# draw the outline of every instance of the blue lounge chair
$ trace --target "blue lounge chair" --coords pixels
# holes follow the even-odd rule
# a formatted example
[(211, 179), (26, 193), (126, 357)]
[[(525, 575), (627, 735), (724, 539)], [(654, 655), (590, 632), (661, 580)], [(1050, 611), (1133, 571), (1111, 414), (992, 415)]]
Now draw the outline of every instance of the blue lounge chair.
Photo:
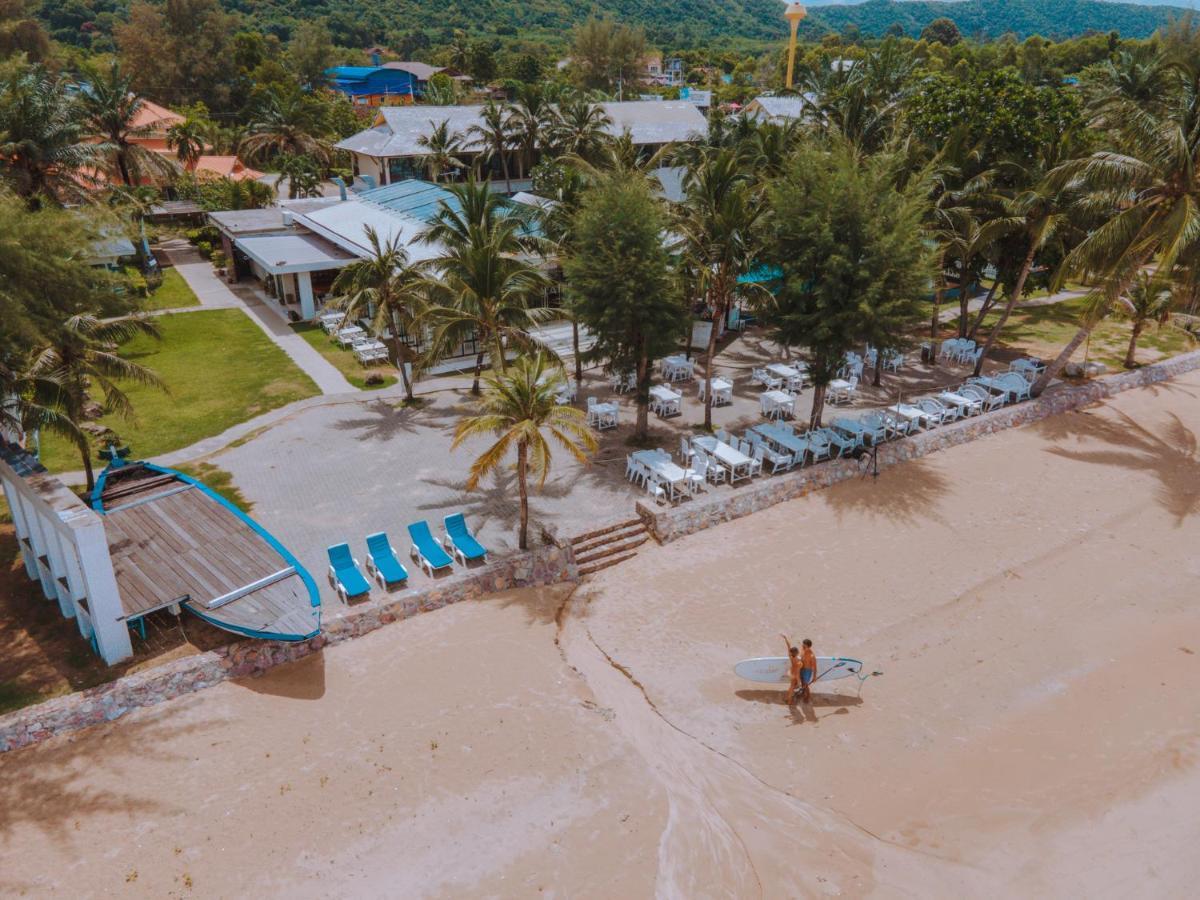
[(366, 558), (367, 570), (385, 591), (390, 585), (406, 581), (409, 573), (398, 560), (387, 536), (383, 531), (366, 536), (368, 552)]
[(444, 542), (448, 550), (464, 565), (469, 561), (486, 559), (487, 551), (469, 531), (463, 514), (459, 513), (444, 518), (445, 538)]
[(453, 560), (437, 542), (434, 538), (426, 521), (422, 520), (407, 526), (412, 543), (410, 550), (411, 557), (420, 565), (425, 568), (431, 577), (434, 571), (452, 567)]
[(357, 560), (353, 558), (348, 544), (342, 543), (328, 547), (327, 551), (330, 563), (328, 574), (329, 581), (344, 603), (350, 598), (366, 595), (370, 592), (370, 585), (359, 570)]

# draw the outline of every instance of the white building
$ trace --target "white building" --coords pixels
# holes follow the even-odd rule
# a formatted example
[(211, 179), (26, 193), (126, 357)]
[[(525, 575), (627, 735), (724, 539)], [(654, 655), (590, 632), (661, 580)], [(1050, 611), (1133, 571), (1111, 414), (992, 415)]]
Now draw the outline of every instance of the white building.
[[(380, 186), (425, 175), (422, 158), (429, 154), (419, 139), (428, 136), (436, 126), (447, 122), (449, 132), (458, 134), (465, 142), (463, 160), (467, 164), (483, 148), (466, 136), (473, 126), (481, 124), (481, 106), (398, 106), (380, 108), (371, 127), (338, 143), (336, 147), (352, 154), (355, 176), (370, 178)], [(615, 137), (628, 131), (634, 144), (651, 152), (667, 144), (699, 140), (706, 132), (706, 123), (695, 103), (676, 101), (658, 102), (637, 100), (599, 104), (612, 121), (608, 131)]]

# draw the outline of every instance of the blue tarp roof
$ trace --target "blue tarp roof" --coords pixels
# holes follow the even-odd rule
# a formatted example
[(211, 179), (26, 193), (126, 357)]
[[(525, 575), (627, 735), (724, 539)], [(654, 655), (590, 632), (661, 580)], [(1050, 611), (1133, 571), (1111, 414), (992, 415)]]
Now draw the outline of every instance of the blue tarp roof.
[(326, 74), (336, 78), (361, 79), (365, 78), (379, 70), (378, 67), (358, 66), (340, 66), (327, 69)]

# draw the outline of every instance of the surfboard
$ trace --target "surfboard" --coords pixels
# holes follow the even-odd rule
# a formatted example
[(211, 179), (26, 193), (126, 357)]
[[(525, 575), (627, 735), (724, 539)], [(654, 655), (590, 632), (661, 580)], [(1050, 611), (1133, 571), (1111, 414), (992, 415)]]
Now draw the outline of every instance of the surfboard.
[[(758, 683), (788, 683), (790, 666), (788, 657), (768, 657), (743, 660), (734, 666), (734, 673), (742, 678)], [(854, 676), (859, 676), (863, 666), (861, 661), (855, 659), (836, 657), (817, 657), (817, 682), (828, 681)]]

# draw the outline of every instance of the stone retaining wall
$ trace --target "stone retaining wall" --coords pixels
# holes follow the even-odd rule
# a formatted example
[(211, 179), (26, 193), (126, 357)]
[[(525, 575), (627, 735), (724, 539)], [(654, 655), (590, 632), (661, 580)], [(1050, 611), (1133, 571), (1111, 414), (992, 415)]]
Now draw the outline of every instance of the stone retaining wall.
[[(1003, 430), (1040, 420), (1085, 406), (1133, 388), (1143, 387), (1200, 369), (1200, 351), (1195, 351), (1156, 364), (1075, 385), (1060, 386), (1037, 399), (1013, 405), (882, 445), (877, 455), (880, 470)], [(842, 459), (774, 476), (730, 490), (723, 490), (673, 508), (659, 509), (637, 502), (638, 513), (658, 542), (665, 543), (863, 474), (867, 460)]]
[(304, 643), (244, 641), (123, 677), (105, 685), (58, 698), (0, 717), (0, 753), (21, 748), (58, 735), (115, 719), (139, 707), (145, 707), (231, 679), (258, 675), (277, 665), (297, 660), (330, 645), (363, 635), (393, 622), (462, 601), (473, 600), (509, 589), (579, 581), (577, 567), (570, 547), (548, 546), (491, 565), (419, 591), (407, 590), (390, 595), (375, 590), (370, 599), (351, 607), (345, 615), (323, 622), (322, 634)]

